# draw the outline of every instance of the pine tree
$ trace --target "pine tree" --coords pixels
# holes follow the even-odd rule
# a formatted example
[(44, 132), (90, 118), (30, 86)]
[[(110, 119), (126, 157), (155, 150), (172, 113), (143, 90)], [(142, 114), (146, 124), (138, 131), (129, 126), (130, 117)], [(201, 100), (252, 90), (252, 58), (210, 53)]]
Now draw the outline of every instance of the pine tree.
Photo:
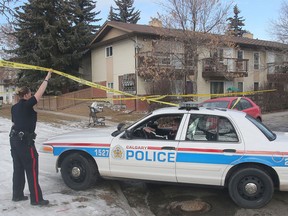
[(240, 12), (241, 12), (238, 8), (236, 4), (233, 9), (234, 13), (234, 17), (230, 17), (226, 20), (229, 21), (228, 26), (228, 34), (235, 36), (239, 36), (240, 37), (246, 32), (247, 32), (246, 30), (242, 30), (242, 27), (245, 26), (243, 17), (239, 17)]
[[(139, 21), (140, 17), (140, 11), (138, 10), (134, 12), (135, 8), (133, 7), (134, 1), (135, 0), (114, 0), (114, 1), (117, 6), (117, 8), (113, 8), (113, 7), (110, 8), (110, 12), (108, 18), (108, 20), (112, 21), (116, 21), (135, 24)], [(119, 11), (115, 14), (113, 10)]]
[[(26, 4), (16, 9), (16, 19), (14, 36), (17, 38), (18, 48), (12, 51), (17, 56), (14, 60), (20, 62), (59, 70), (77, 76), (81, 59), (85, 52), (85, 47), (91, 40), (93, 34), (99, 27), (91, 24), (92, 22), (100, 20), (94, 17), (100, 13), (91, 12), (97, 5), (93, 6), (93, 1), (89, 0), (73, 0), (69, 1), (47, 0), (29, 0)], [(54, 76), (49, 85), (50, 90), (63, 92), (71, 90), (77, 89), (78, 84), (66, 78), (59, 76)], [(32, 89), (36, 89), (41, 81), (41, 77), (44, 77), (46, 73), (41, 73), (33, 71), (24, 71), (20, 73), (19, 79), (20, 85), (28, 84)]]
[(110, 6), (110, 10), (108, 16), (108, 20), (111, 21), (116, 21), (117, 14), (115, 13), (112, 6)]

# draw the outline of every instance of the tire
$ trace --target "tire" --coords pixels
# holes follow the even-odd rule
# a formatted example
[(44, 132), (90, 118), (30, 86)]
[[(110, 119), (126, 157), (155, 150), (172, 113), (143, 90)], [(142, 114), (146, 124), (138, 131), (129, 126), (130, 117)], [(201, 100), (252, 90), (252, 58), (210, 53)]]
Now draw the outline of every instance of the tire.
[(230, 179), (228, 184), (228, 188), (231, 199), (239, 206), (245, 208), (249, 208), (253, 209), (256, 208), (260, 208), (264, 206), (269, 203), (272, 198), (274, 191), (274, 185), (272, 180), (270, 176), (264, 171), (258, 168), (245, 168), (235, 172)]
[(83, 190), (87, 189), (93, 185), (94, 184), (95, 184), (99, 177), (98, 169), (96, 165), (92, 159), (89, 159), (78, 153), (73, 153), (64, 158), (64, 159), (61, 165), (61, 173), (63, 180), (68, 187), (75, 190)]

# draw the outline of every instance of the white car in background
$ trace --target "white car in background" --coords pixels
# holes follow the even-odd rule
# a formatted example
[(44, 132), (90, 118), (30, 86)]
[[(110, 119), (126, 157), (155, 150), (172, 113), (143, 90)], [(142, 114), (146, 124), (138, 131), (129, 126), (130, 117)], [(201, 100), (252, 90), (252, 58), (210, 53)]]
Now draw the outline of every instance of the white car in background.
[[(61, 169), (61, 174), (64, 181), (70, 188), (77, 190), (84, 190), (95, 184), (100, 177), (124, 178), (179, 183), (186, 183), (227, 187), (231, 198), (238, 205), (245, 208), (261, 208), (271, 200), (275, 187), (282, 191), (288, 191), (288, 137), (286, 133), (274, 133), (260, 122), (243, 112), (226, 109), (212, 109), (195, 107), (187, 102), (179, 107), (165, 108), (154, 111), (135, 123), (125, 128), (120, 124), (117, 131), (110, 134), (105, 134), (98, 128), (60, 135), (45, 142), (43, 147), (44, 151), (52, 153), (58, 157), (56, 167)], [(181, 120), (175, 138), (168, 139), (175, 119)], [(154, 128), (155, 134), (148, 134), (143, 128)]]

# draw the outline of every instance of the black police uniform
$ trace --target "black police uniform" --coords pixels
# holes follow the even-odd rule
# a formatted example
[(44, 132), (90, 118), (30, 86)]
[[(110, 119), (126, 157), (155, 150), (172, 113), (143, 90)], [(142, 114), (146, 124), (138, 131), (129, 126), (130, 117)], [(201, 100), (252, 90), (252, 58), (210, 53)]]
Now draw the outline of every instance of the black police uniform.
[(13, 160), (13, 196), (12, 200), (15, 201), (25, 200), (26, 199), (23, 192), (25, 185), (25, 171), (27, 177), (30, 193), (30, 201), (32, 205), (40, 205), (43, 200), (42, 192), (40, 186), (38, 182), (38, 154), (34, 144), (34, 140), (36, 137), (35, 131), (37, 119), (37, 112), (33, 108), (33, 106), (38, 103), (36, 99), (33, 95), (29, 100), (21, 99), (17, 104), (13, 105), (11, 110), (12, 118), (13, 125), (10, 133), (10, 137), (11, 153)]

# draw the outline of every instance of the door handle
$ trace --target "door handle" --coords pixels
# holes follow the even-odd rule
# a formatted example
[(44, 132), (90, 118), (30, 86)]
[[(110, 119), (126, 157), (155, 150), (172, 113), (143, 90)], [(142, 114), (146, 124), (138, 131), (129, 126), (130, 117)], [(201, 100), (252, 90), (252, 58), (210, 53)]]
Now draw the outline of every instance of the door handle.
[(175, 150), (175, 147), (167, 146), (165, 146), (160, 149), (164, 150)]
[(224, 149), (223, 152), (228, 153), (235, 153), (236, 151), (236, 149)]

